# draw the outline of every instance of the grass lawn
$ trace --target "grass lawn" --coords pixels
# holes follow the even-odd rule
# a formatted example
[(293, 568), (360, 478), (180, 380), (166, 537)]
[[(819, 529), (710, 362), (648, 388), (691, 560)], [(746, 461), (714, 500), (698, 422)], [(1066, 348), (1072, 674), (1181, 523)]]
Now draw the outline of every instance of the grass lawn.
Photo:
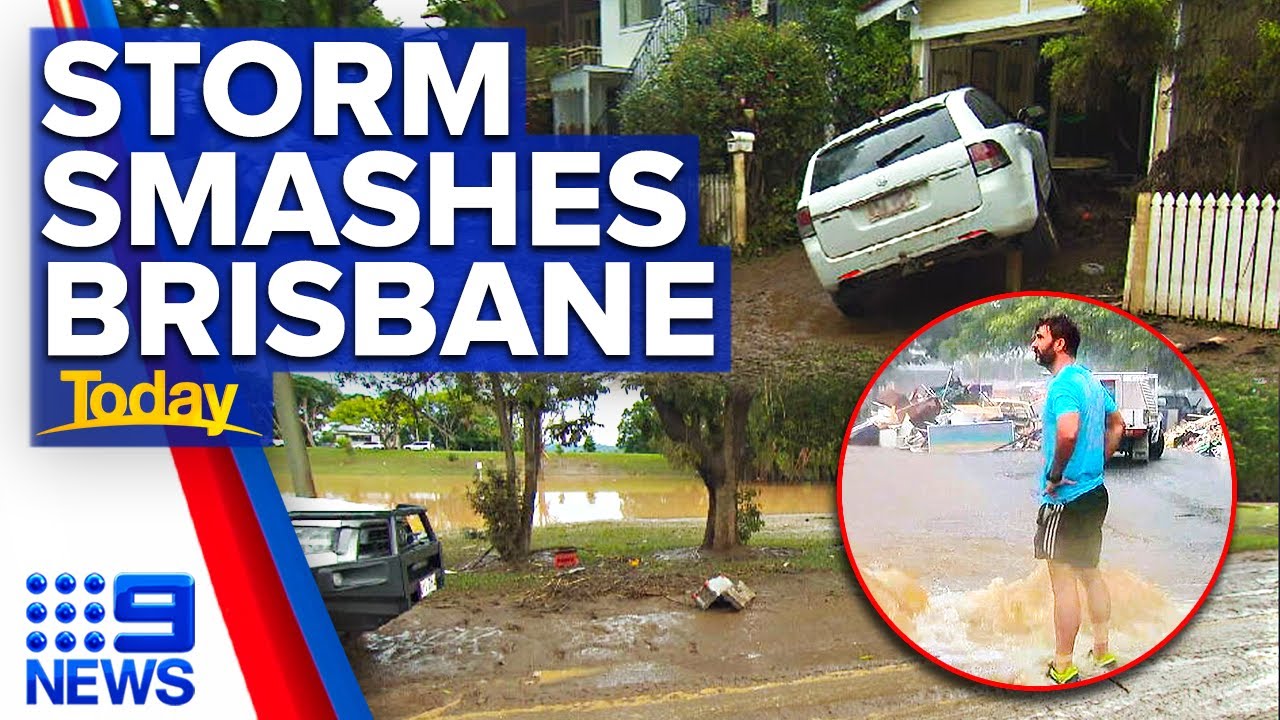
[[(727, 558), (704, 558), (690, 552), (702, 542), (703, 525), (699, 522), (654, 522), (638, 523), (576, 523), (534, 529), (532, 543), (535, 551), (564, 547), (576, 547), (581, 563), (614, 583), (657, 588), (695, 589), (705, 578), (718, 573), (734, 576), (764, 573), (787, 573), (817, 570), (832, 571), (848, 570), (848, 564), (837, 537), (820, 533), (807, 535), (770, 534), (764, 530), (742, 551)], [(556, 575), (552, 568), (534, 565), (513, 569), (497, 563), (480, 570), (449, 575), (449, 588), (460, 593), (521, 592), (541, 587)], [(488, 548), (488, 541), (460, 532), (442, 535), (448, 568), (464, 568)]]
[(1236, 524), (1230, 548), (1231, 552), (1253, 550), (1278, 549), (1278, 512), (1276, 503), (1239, 503), (1237, 507)]

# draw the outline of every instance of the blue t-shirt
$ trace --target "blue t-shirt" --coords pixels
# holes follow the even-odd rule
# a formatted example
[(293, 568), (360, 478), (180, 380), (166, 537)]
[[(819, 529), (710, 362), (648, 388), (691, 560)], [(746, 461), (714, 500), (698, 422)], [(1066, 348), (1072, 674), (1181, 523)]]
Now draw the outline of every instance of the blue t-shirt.
[[(1049, 383), (1042, 415), (1043, 425), (1043, 448), (1045, 464), (1040, 480), (1040, 490), (1043, 502), (1058, 504), (1068, 503), (1102, 484), (1105, 459), (1106, 417), (1117, 409), (1114, 398), (1092, 375), (1087, 369), (1077, 364), (1071, 364), (1061, 370)], [(1048, 474), (1053, 464), (1056, 442), (1058, 417), (1070, 413), (1078, 413), (1080, 420), (1078, 437), (1073, 453), (1064, 470), (1063, 477), (1075, 483), (1060, 486), (1052, 498), (1044, 494)]]

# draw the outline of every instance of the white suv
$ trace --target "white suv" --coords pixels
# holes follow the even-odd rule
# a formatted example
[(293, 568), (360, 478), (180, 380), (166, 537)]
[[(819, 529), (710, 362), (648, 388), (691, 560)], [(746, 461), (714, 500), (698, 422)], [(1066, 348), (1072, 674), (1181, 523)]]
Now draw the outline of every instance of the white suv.
[(853, 316), (865, 310), (859, 287), (870, 276), (916, 272), (942, 259), (984, 252), (1027, 234), (1037, 253), (1057, 249), (1045, 210), (1051, 188), (1049, 161), (1041, 134), (1009, 116), (995, 101), (973, 88), (963, 88), (917, 102), (840, 136), (816, 151), (809, 163), (797, 209), (797, 224), (808, 256), (822, 284), (842, 311)]

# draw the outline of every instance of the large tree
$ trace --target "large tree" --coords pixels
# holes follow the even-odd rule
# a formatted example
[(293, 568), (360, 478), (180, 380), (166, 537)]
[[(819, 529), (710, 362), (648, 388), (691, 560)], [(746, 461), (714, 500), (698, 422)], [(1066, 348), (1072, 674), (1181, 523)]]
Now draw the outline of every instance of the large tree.
[[(421, 440), (421, 430), (424, 424), (423, 409), (421, 398), (430, 386), (437, 373), (431, 372), (399, 372), (365, 373), (343, 372), (336, 374), (340, 382), (359, 385), (376, 395), (383, 404), (383, 411), (387, 417), (404, 418), (403, 426), (408, 427), (415, 440)], [(396, 445), (400, 444), (396, 438)]]
[(318, 428), (341, 397), (341, 392), (336, 384), (312, 376), (293, 374), (292, 379), (299, 418), (302, 424), (306, 446), (315, 446), (315, 438)]
[(724, 172), (727, 161), (725, 135), (728, 130), (749, 130), (756, 134), (754, 150), (748, 161), (748, 207), (752, 245), (758, 246), (792, 240), (794, 204), (809, 156), (822, 141), (830, 118), (831, 100), (824, 62), (815, 43), (792, 23), (776, 28), (747, 17), (719, 23), (681, 43), (655, 77), (623, 98), (619, 111), (623, 132), (646, 134), (691, 134), (699, 136), (701, 171)]
[(1187, 387), (1195, 382), (1184, 364), (1161, 340), (1127, 318), (1107, 308), (1065, 298), (1037, 296), (1021, 296), (979, 305), (954, 316), (928, 331), (921, 339), (930, 347), (935, 348), (935, 357), (957, 359), (967, 356), (1029, 358), (1029, 344), (1038, 318), (1059, 313), (1066, 314), (1079, 326), (1081, 333), (1080, 359), (1096, 370), (1151, 370), (1160, 374), (1164, 385), (1171, 387)]
[(332, 421), (343, 424), (351, 425), (376, 434), (384, 445), (389, 448), (399, 448), (401, 431), (411, 420), (403, 411), (403, 406), (396, 402), (389, 402), (383, 397), (356, 394), (346, 396), (335, 405), (329, 416)]
[(444, 449), (477, 450), (498, 448), (500, 443), (496, 419), (492, 409), (478, 399), (466, 385), (454, 382), (452, 377), (438, 378), (430, 390), (418, 399), (421, 410), (422, 434), (430, 437), (437, 447)]
[(736, 380), (729, 376), (682, 374), (652, 374), (628, 381), (651, 402), (665, 434), (670, 441), (669, 452), (696, 471), (708, 492), (708, 509), (702, 544), (702, 549), (719, 552), (731, 550), (739, 545), (738, 522), (738, 491), (749, 470), (748, 415), (757, 393), (755, 382)]
[(654, 453), (660, 451), (660, 442), (663, 431), (652, 402), (647, 398), (643, 398), (622, 412), (618, 427), (618, 448), (626, 453)]
[(804, 31), (817, 42), (826, 62), (826, 70), (833, 101), (833, 119), (838, 133), (852, 129), (908, 102), (915, 85), (910, 51), (909, 24), (889, 16), (863, 27), (857, 27), (856, 18), (867, 3), (863, 0), (794, 0), (802, 13)]
[(486, 521), (489, 538), (502, 558), (513, 561), (523, 560), (530, 552), (533, 520), (547, 439), (569, 446), (580, 443), (594, 424), (595, 399), (606, 390), (601, 375), (578, 373), (518, 373), (486, 372), (475, 374), (458, 374), (455, 379), (492, 408), (498, 420), (504, 463), (503, 469), (482, 482), (471, 495), (473, 504)]

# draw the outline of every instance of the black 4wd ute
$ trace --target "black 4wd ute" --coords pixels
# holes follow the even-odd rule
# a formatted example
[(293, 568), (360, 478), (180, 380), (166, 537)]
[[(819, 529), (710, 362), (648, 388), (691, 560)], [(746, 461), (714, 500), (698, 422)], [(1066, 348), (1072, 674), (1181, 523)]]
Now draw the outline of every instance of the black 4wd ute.
[(430, 523), (425, 508), (415, 505), (398, 505), (393, 509), (329, 499), (287, 497), (285, 501), (293, 526), (335, 627), (339, 632), (361, 632), (374, 629), (405, 612), (425, 597), (443, 586), (445, 577), (441, 545)]

